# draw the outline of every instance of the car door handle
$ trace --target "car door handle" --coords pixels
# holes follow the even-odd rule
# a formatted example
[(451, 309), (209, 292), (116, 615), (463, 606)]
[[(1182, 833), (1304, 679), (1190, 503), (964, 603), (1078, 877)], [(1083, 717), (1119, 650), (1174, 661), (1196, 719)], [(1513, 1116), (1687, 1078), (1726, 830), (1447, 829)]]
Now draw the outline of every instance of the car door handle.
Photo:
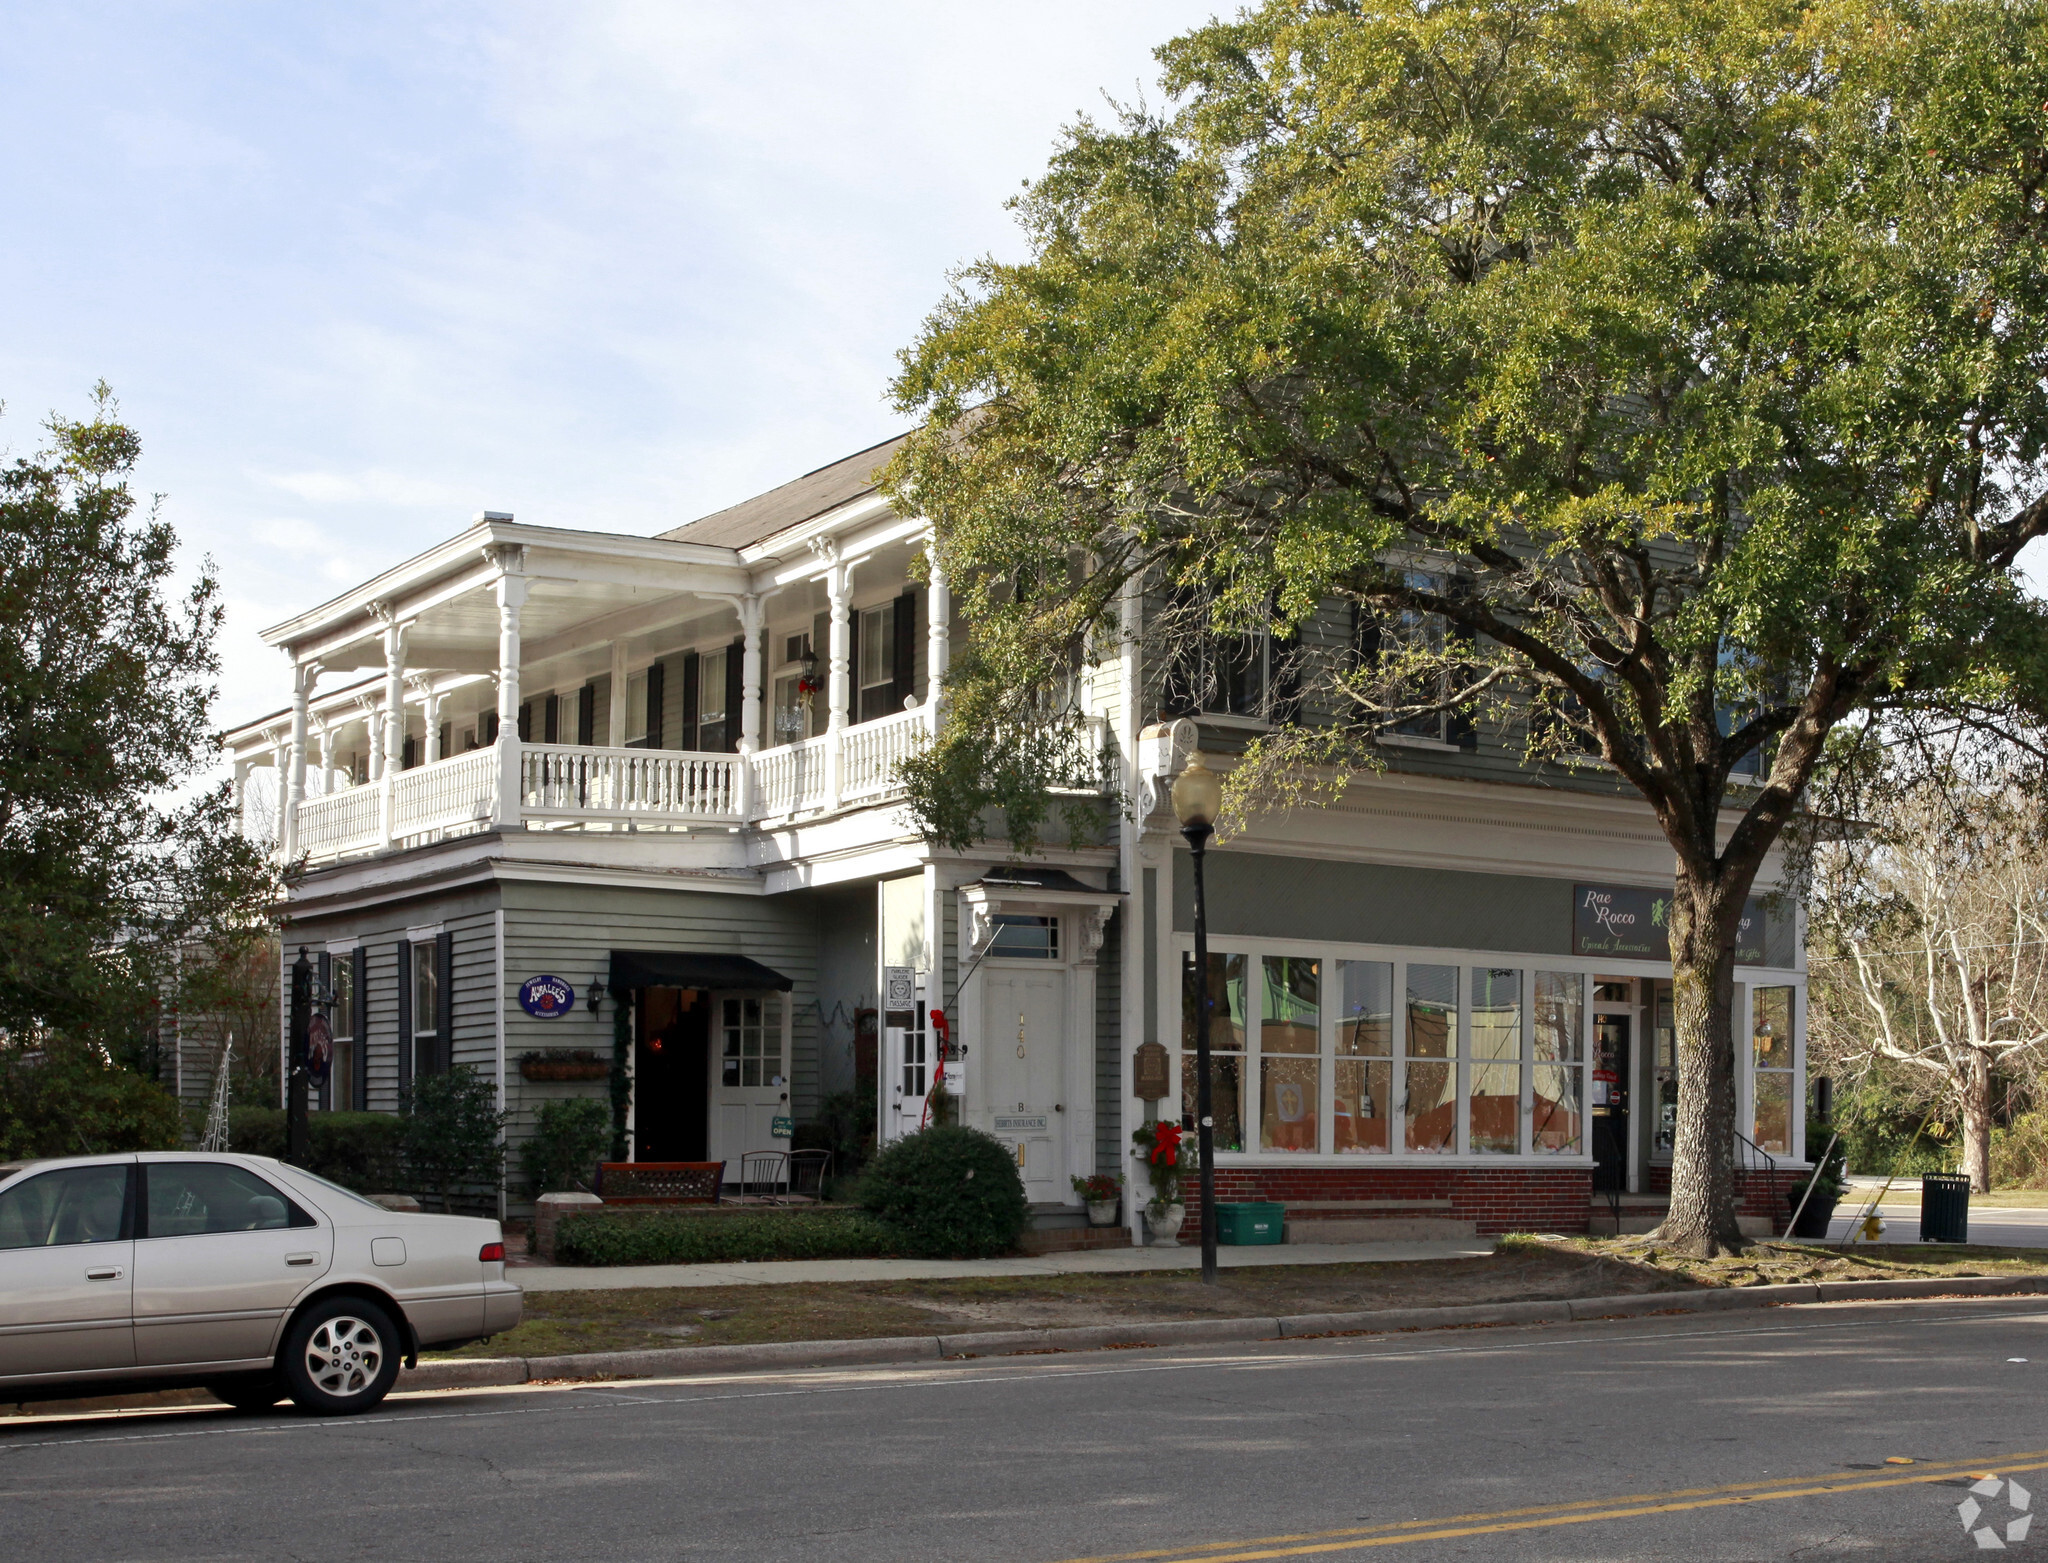
[(285, 1255), (285, 1262), (291, 1266), (309, 1265), (317, 1262), (319, 1255), (313, 1252), (301, 1252)]
[(118, 1280), (123, 1277), (124, 1271), (121, 1267), (101, 1267), (89, 1269), (85, 1272), (86, 1279), (93, 1281)]

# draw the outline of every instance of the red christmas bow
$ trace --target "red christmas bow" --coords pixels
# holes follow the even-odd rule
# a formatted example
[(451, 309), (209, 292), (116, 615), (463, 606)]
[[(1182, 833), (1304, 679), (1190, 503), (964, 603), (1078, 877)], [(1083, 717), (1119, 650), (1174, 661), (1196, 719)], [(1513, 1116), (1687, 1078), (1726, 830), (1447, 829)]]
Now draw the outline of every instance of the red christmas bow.
[(1150, 1159), (1154, 1164), (1160, 1162), (1163, 1156), (1167, 1165), (1177, 1166), (1179, 1149), (1183, 1133), (1182, 1125), (1163, 1120), (1155, 1126), (1153, 1144)]

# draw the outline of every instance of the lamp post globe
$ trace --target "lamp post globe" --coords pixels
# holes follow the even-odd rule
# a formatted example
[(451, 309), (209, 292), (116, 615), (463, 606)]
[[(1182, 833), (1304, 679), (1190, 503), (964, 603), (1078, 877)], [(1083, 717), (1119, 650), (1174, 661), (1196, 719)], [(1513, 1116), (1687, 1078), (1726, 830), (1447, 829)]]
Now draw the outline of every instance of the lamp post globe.
[(1197, 1094), (1196, 1104), (1202, 1273), (1204, 1284), (1215, 1285), (1218, 1271), (1218, 1235), (1214, 1191), (1214, 1130), (1210, 1036), (1210, 992), (1206, 926), (1205, 855), (1207, 843), (1221, 810), (1221, 780), (1196, 753), (1174, 782), (1171, 791), (1172, 806), (1191, 850), (1194, 899), (1194, 985)]

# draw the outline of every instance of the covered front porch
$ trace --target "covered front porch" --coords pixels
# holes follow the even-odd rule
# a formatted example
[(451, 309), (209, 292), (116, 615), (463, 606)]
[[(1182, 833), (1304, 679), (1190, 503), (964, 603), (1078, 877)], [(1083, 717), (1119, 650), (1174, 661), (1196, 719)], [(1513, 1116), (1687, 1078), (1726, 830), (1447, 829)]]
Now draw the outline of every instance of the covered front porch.
[(898, 766), (929, 740), (947, 657), (950, 607), (943, 580), (930, 573), (921, 591), (908, 584), (925, 528), (889, 515), (835, 546), (801, 548), (793, 558), (748, 558), (752, 550), (522, 526), (488, 512), (467, 532), (352, 592), (265, 633), (293, 662), (292, 706), (228, 735), (247, 832), (273, 841), (283, 861), (318, 863), (494, 829), (681, 831), (767, 826), (899, 796)]

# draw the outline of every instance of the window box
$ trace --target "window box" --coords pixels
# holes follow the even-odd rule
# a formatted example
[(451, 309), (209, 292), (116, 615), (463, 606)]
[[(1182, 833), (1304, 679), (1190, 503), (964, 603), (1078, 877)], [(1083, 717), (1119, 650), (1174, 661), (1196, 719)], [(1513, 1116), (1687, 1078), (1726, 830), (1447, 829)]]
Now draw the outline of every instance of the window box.
[(570, 1052), (553, 1050), (521, 1056), (519, 1068), (522, 1079), (530, 1081), (592, 1081), (607, 1078), (612, 1067), (609, 1062), (586, 1050)]

